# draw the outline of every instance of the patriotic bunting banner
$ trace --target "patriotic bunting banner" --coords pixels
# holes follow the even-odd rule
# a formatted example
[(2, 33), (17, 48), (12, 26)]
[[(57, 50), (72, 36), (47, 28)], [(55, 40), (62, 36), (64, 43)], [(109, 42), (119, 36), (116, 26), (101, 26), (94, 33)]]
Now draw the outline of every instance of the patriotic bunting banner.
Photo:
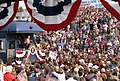
[(100, 0), (104, 6), (116, 19), (120, 20), (120, 0)]
[(26, 51), (16, 51), (16, 57), (21, 58), (19, 57), (24, 57), (26, 53)]
[(16, 57), (19, 58), (26, 56), (28, 57), (26, 58), (29, 58), (31, 60), (35, 60), (36, 59), (40, 61), (41, 63), (43, 59), (42, 58), (44, 55), (45, 57), (45, 51), (44, 50), (40, 50), (36, 49), (35, 45), (31, 44), (33, 45), (29, 45), (31, 46), (27, 49), (29, 50), (23, 50), (25, 51), (19, 50), (21, 51), (17, 50), (16, 53)]
[(18, 10), (18, 8), (19, 2), (17, 1), (13, 2), (11, 2), (0, 4), (0, 31), (2, 29), (11, 22), (12, 22)]
[[(30, 50), (21, 51), (17, 50), (16, 53), (16, 58), (21, 58), (25, 56), (27, 56), (27, 58), (29, 58), (31, 60), (35, 60), (36, 59), (40, 61), (40, 63), (43, 59), (41, 58), (46, 55), (45, 54), (44, 52), (43, 54), (43, 50), (36, 50), (36, 49), (33, 51), (31, 50), (35, 48), (33, 48)], [(41, 56), (42, 55), (44, 56)]]
[(42, 62), (43, 59), (40, 57), (37, 50), (36, 49), (34, 53), (33, 53), (30, 51), (29, 50), (27, 54), (27, 58), (29, 58), (31, 60), (35, 60), (36, 59), (40, 61), (38, 62)]
[(26, 7), (32, 18), (39, 26), (45, 30), (49, 31), (53, 31), (64, 28), (65, 26), (66, 28), (69, 23), (70, 25), (70, 23), (76, 15), (76, 14), (81, 2), (81, 0), (24, 0)]
[(44, 56), (45, 56), (45, 51), (43, 50), (39, 50), (39, 55)]

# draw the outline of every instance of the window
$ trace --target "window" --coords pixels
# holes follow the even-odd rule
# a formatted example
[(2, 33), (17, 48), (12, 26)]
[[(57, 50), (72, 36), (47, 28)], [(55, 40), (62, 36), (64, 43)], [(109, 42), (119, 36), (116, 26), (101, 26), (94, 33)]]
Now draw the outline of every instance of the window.
[(3, 42), (4, 41), (0, 40), (0, 50), (3, 50)]
[(9, 49), (15, 49), (15, 40), (10, 40), (9, 43)]

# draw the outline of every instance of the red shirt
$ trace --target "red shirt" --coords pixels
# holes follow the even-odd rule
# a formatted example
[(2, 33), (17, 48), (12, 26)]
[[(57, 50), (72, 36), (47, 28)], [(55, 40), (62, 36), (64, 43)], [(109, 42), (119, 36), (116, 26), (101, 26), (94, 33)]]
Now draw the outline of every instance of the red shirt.
[(15, 76), (12, 74), (8, 72), (7, 71), (4, 75), (4, 81), (16, 81), (16, 76)]
[(87, 44), (89, 45), (91, 41), (89, 40), (91, 39), (87, 39)]
[(102, 66), (101, 65), (101, 62), (98, 62), (98, 67)]
[(106, 43), (105, 41), (102, 41), (101, 48), (105, 48), (104, 47)]

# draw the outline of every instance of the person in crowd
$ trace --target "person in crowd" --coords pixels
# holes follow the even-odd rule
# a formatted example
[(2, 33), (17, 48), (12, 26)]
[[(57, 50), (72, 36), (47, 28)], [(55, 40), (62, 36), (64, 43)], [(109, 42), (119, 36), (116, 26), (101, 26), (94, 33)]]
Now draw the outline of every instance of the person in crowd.
[(18, 81), (27, 81), (27, 77), (26, 72), (25, 72), (23, 67), (21, 66), (16, 66), (16, 77)]
[(0, 71), (3, 75), (4, 74), (6, 69), (6, 65), (4, 63), (2, 59), (0, 59)]
[(4, 81), (17, 81), (16, 78), (16, 76), (12, 74), (13, 67), (10, 65), (9, 64), (6, 68), (6, 73), (4, 75)]
[(107, 80), (107, 76), (105, 68), (101, 68), (101, 76), (103, 81), (106, 81)]
[(30, 35), (24, 40), (24, 45), (27, 50), (28, 48), (29, 47), (31, 42)]
[(55, 66), (55, 70), (56, 71), (52, 72), (55, 77), (57, 77), (58, 81), (65, 81), (65, 74), (63, 69), (57, 66)]
[(3, 74), (0, 70), (0, 81), (4, 81)]
[(84, 76), (84, 69), (79, 69), (78, 74), (79, 74), (78, 81), (86, 81), (85, 77)]
[[(25, 69), (28, 79), (28, 81), (56, 81), (103, 81), (118, 81), (120, 78), (120, 27), (120, 22), (113, 17), (105, 8), (80, 8), (78, 11), (77, 15), (68, 27), (62, 29), (57, 31), (46, 31), (42, 33), (38, 34), (36, 34), (37, 38), (36, 43), (37, 48), (41, 50), (45, 50), (45, 55), (42, 61), (40, 62), (36, 59), (35, 61), (25, 60), (27, 58), (24, 58), (22, 63), (25, 65)], [(16, 74), (17, 78), (21, 78), (17, 75), (20, 75), (24, 76), (24, 75), (20, 69), (16, 70)], [(26, 43), (30, 44), (30, 40), (28, 40)], [(1, 60), (0, 62), (0, 66), (2, 64)], [(30, 38), (28, 35), (28, 39), (31, 39)], [(7, 76), (6, 73), (4, 77)]]
[(73, 74), (72, 72), (68, 72), (68, 79), (65, 81), (78, 81), (74, 79)]

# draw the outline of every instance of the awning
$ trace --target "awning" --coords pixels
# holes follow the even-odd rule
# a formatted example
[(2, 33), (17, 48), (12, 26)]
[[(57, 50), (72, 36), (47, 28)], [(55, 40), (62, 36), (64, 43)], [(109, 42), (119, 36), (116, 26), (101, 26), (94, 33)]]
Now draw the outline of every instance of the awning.
[(18, 21), (20, 22), (14, 21), (13, 22), (6, 26), (4, 29), (0, 30), (0, 32), (13, 33), (37, 33), (45, 31), (44, 30), (36, 24), (32, 22), (26, 22)]

